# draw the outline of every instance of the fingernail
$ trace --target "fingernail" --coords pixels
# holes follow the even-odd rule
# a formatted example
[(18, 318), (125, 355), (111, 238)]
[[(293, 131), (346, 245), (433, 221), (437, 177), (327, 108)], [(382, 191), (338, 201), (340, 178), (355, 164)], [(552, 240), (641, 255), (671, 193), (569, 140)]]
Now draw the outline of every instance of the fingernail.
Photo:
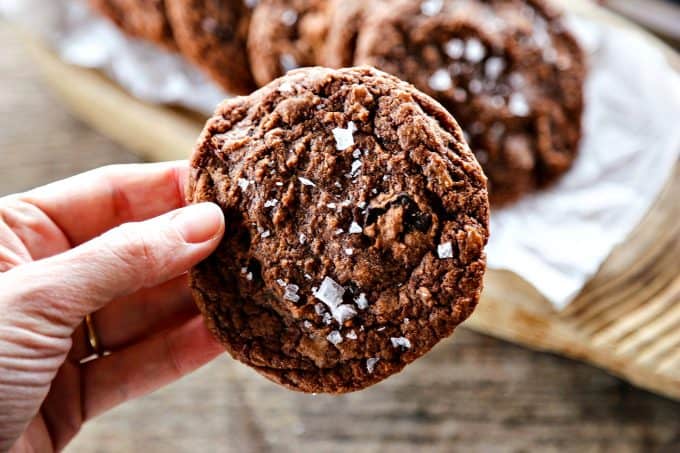
[(182, 208), (171, 221), (186, 243), (197, 244), (209, 241), (214, 238), (222, 232), (224, 224), (224, 218), (221, 209), (216, 205), (212, 203), (202, 203)]

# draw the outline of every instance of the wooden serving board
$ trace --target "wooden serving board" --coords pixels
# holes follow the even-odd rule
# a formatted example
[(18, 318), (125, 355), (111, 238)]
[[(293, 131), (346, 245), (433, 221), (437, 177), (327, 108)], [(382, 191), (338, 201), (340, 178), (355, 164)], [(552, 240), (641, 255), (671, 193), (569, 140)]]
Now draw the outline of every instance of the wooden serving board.
[[(559, 313), (529, 284), (513, 273), (493, 270), (488, 271), (483, 299), (474, 315), (465, 325), (472, 329), (535, 349), (553, 352), (596, 365), (641, 387), (680, 400), (680, 223), (680, 164), (651, 211), (624, 244), (617, 248), (580, 295), (565, 311)], [(29, 47), (46, 78), (76, 115), (116, 141), (151, 160), (183, 159), (187, 158), (206, 118), (183, 110), (146, 104), (133, 98), (98, 72), (66, 65), (39, 43), (30, 40)], [(680, 57), (658, 40), (634, 25), (586, 0), (561, 0), (564, 8), (587, 17), (632, 30), (664, 50), (673, 65), (680, 69)]]

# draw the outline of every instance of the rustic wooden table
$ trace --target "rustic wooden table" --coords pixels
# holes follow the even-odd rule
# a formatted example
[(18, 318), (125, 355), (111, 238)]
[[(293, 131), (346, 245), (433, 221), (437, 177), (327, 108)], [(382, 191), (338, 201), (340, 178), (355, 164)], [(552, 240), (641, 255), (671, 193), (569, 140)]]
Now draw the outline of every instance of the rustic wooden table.
[[(298, 395), (274, 386), (248, 369), (224, 357), (175, 385), (119, 408), (89, 423), (68, 450), (72, 452), (205, 452), (320, 452), (505, 451), (644, 452), (655, 451), (680, 452), (680, 404), (631, 387), (600, 370), (547, 354), (536, 353), (459, 328), (453, 339), (445, 342), (400, 375), (361, 393), (338, 397)], [(0, 162), (0, 195), (18, 191), (108, 163), (134, 162), (139, 159), (91, 130), (70, 115), (41, 83), (40, 77), (15, 34), (0, 21)]]

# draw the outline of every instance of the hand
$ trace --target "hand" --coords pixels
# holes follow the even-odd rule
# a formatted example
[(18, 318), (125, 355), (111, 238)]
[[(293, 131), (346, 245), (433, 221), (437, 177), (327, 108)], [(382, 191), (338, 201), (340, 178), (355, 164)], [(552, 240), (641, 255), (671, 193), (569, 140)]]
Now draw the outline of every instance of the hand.
[[(224, 230), (224, 218), (218, 206), (207, 204), (184, 207), (184, 182), (188, 170), (185, 162), (163, 164), (114, 166), (102, 168), (22, 194), (0, 198), (0, 451), (59, 451), (72, 439), (84, 422), (123, 402), (155, 390), (200, 367), (223, 351), (206, 329), (192, 301), (185, 272), (216, 249)], [(112, 354), (86, 363), (80, 362), (92, 353), (83, 324), (84, 317), (92, 312), (96, 331), (104, 348)]]

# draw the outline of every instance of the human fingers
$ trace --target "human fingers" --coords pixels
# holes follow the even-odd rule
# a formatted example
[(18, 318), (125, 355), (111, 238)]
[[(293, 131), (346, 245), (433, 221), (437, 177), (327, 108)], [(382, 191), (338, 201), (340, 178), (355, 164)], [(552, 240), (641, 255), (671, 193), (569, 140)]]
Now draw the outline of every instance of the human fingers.
[(69, 251), (47, 259), (19, 266), (0, 275), (0, 287), (5, 291), (2, 298), (5, 313), (18, 313), (23, 327), (32, 331), (58, 337), (69, 336), (86, 315), (98, 310), (112, 300), (134, 293), (143, 288), (151, 288), (180, 275), (209, 255), (217, 246), (224, 231), (224, 219), (221, 209), (214, 204), (206, 203), (187, 207), (148, 221), (122, 225), (97, 238)]
[(126, 401), (142, 396), (166, 385), (195, 370), (225, 352), (205, 326), (201, 316), (197, 316), (177, 329), (168, 331), (137, 344), (116, 352), (107, 357), (84, 364), (81, 375), (83, 388), (83, 408), (85, 420), (92, 418)]
[(48, 257), (65, 251), (71, 248), (69, 241), (59, 227), (42, 211), (36, 206), (21, 200), (17, 197), (5, 197), (0, 200), (0, 272), (6, 271), (18, 265)]
[[(192, 298), (188, 285), (188, 275), (183, 275), (156, 287), (143, 289), (131, 295), (116, 300), (99, 310), (92, 318), (97, 336), (103, 350), (114, 351), (137, 342), (146, 337), (152, 336), (162, 330), (179, 325), (198, 314), (198, 310)], [(74, 362), (78, 362), (92, 354), (86, 331), (82, 322), (73, 335), (73, 346), (69, 355), (69, 359)]]
[[(26, 213), (30, 213), (29, 205), (37, 207), (41, 211), (54, 223), (67, 239), (72, 247), (87, 241), (110, 229), (123, 223), (145, 220), (181, 207), (185, 205), (184, 186), (188, 169), (186, 161), (177, 161), (154, 164), (135, 164), (106, 166), (17, 195), (0, 200), (0, 206), (19, 207)], [(40, 235), (30, 234), (23, 238), (29, 248), (35, 250), (41, 246), (42, 239)]]

